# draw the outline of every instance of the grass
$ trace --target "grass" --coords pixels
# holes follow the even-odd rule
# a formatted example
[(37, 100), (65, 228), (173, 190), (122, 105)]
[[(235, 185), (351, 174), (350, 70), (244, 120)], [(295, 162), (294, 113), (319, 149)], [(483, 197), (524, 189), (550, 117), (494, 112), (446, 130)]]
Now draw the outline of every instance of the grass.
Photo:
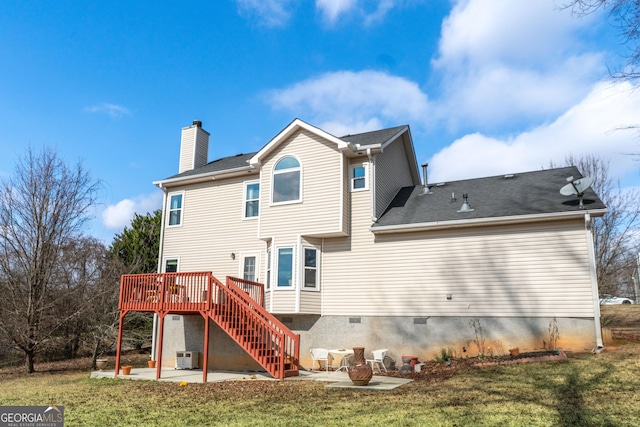
[[(99, 379), (90, 379), (87, 361), (68, 361), (63, 364), (41, 365), (42, 372), (26, 375), (15, 369), (0, 369), (0, 405), (65, 405), (65, 426), (319, 426), (554, 426), (637, 426), (640, 419), (640, 341), (626, 341), (599, 354), (570, 354), (566, 361), (544, 362), (466, 369), (444, 380), (427, 379), (413, 382), (391, 391), (326, 389), (323, 383), (307, 381), (267, 381), (253, 380), (180, 386), (174, 383)], [(640, 326), (640, 306), (602, 306), (602, 315), (609, 326), (625, 328)], [(133, 366), (144, 366), (143, 355)]]
[(602, 326), (605, 326), (621, 328), (640, 328), (640, 304), (636, 305), (624, 305), (606, 305), (600, 306), (601, 312), (601, 320)]
[(173, 383), (100, 379), (88, 379), (88, 371), (64, 371), (26, 375), (3, 375), (0, 391), (0, 405), (65, 405), (65, 426), (185, 426), (228, 425), (313, 426), (317, 425), (466, 426), (586, 426), (597, 425), (626, 426), (637, 425), (640, 415), (640, 343), (633, 343), (599, 354), (573, 354), (567, 361), (536, 363), (470, 369), (444, 381), (417, 381), (391, 391), (371, 391), (326, 389), (323, 383), (307, 381), (269, 381), (251, 380), (223, 383), (193, 384), (183, 387)]

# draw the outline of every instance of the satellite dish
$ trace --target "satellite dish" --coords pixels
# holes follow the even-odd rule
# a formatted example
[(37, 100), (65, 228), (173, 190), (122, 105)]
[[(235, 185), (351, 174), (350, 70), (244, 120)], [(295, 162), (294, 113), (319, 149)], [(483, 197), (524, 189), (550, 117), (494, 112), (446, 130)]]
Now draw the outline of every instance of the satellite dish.
[(564, 186), (560, 189), (560, 193), (565, 196), (577, 196), (579, 199), (579, 208), (584, 210), (583, 197), (585, 191), (589, 189), (593, 183), (594, 179), (593, 177), (586, 177), (575, 180), (572, 175), (566, 179), (569, 183)]

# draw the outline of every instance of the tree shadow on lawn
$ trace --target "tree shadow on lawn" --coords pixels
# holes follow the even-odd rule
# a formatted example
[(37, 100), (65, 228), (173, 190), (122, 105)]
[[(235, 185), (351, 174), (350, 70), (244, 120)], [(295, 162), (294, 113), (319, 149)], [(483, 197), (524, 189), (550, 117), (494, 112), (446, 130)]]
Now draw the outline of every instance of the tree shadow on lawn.
[(614, 426), (618, 423), (605, 414), (592, 410), (585, 402), (585, 395), (599, 386), (614, 374), (615, 368), (612, 363), (602, 363), (597, 365), (597, 371), (581, 370), (579, 365), (563, 362), (550, 362), (554, 365), (542, 366), (536, 362), (519, 368), (501, 366), (481, 368), (463, 381), (465, 385), (461, 387), (462, 382), (454, 386), (457, 392), (451, 393), (451, 397), (438, 403), (436, 407), (458, 407), (468, 416), (473, 417), (484, 416), (480, 414), (474, 414), (478, 404), (493, 405), (509, 410), (509, 403), (527, 405), (554, 409), (557, 415), (556, 425), (569, 426), (579, 426), (596, 425)]

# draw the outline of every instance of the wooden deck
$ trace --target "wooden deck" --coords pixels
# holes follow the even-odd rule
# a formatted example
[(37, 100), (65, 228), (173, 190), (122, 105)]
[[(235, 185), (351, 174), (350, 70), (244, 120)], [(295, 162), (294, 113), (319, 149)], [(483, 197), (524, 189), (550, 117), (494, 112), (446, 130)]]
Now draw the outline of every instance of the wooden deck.
[(164, 323), (164, 319), (167, 314), (201, 314), (205, 320), (203, 381), (206, 382), (209, 340), (209, 319), (213, 320), (237, 343), (274, 377), (280, 379), (285, 377), (299, 375), (299, 335), (294, 333), (264, 309), (264, 284), (227, 276), (225, 283), (219, 282), (210, 272), (195, 272), (193, 273), (172, 273), (125, 275), (121, 278), (119, 305), (120, 313), (120, 326), (118, 340), (118, 352), (116, 358), (116, 376), (119, 370), (123, 319), (129, 311), (154, 312), (159, 316), (160, 326), (157, 347), (157, 379), (160, 379), (162, 342)]

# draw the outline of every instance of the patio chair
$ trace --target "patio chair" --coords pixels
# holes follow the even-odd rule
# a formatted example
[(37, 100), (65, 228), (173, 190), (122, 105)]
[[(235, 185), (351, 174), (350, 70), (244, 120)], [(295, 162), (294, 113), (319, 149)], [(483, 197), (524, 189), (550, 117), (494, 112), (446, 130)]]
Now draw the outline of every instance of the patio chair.
[(310, 351), (312, 359), (312, 371), (313, 369), (313, 363), (317, 361), (320, 371), (322, 367), (321, 361), (324, 361), (327, 373), (329, 369), (329, 353), (328, 349), (320, 348), (311, 348)]
[(384, 364), (384, 359), (388, 349), (380, 349), (372, 351), (373, 359), (367, 359), (366, 362), (367, 364), (371, 364), (372, 370), (377, 366), (379, 372), (382, 373), (382, 368), (386, 374), (387, 372), (386, 366)]

